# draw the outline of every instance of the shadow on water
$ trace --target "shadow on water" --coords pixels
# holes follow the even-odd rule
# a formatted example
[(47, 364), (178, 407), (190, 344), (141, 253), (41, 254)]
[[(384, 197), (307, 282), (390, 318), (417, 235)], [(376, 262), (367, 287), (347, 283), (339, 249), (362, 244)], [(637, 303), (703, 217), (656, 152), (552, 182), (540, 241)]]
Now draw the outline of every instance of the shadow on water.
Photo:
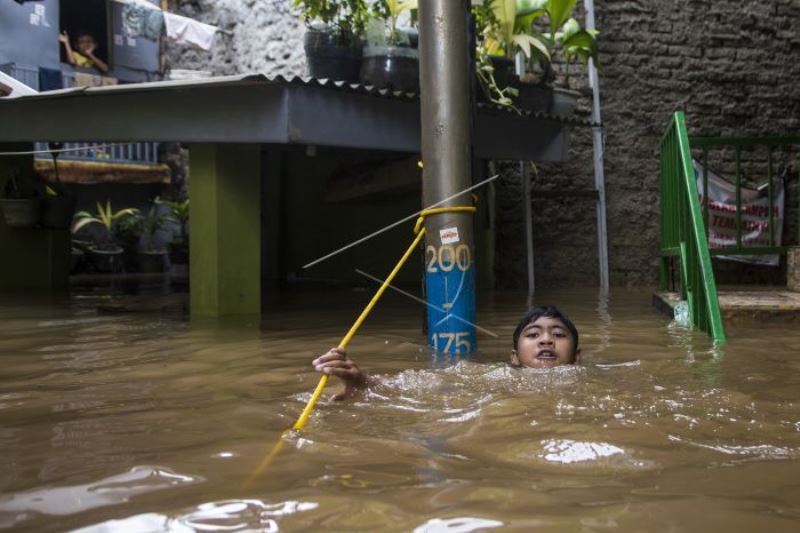
[(800, 381), (800, 333), (767, 324), (737, 325), (726, 345), (714, 346), (705, 335), (674, 325), (651, 308), (648, 292), (617, 290), (606, 293), (591, 289), (536, 294), (534, 304), (555, 303), (570, 315), (580, 332), (584, 364), (545, 371), (511, 368), (507, 363), (513, 329), (529, 303), (525, 294), (489, 293), (479, 303), (478, 322), (499, 337), (479, 334), (480, 354), (456, 363), (432, 357), (420, 329), (421, 307), (399, 295), (387, 294), (348, 349), (351, 356), (381, 382), (361, 397), (345, 403), (327, 399), (342, 386), (334, 380), (304, 431), (290, 434), (281, 453), (246, 491), (241, 487), (261, 458), (298, 416), (318, 379), (310, 359), (336, 345), (370, 295), (360, 291), (302, 293), (274, 304), (262, 318), (244, 317), (228, 321), (187, 321), (183, 314), (98, 314), (95, 300), (75, 299), (68, 303), (0, 302), (0, 452), (0, 528), (17, 531), (265, 531), (314, 529), (353, 530), (472, 531), (496, 528), (560, 530), (696, 530), (722, 526), (729, 531), (794, 530), (800, 515), (800, 407), (795, 400)]

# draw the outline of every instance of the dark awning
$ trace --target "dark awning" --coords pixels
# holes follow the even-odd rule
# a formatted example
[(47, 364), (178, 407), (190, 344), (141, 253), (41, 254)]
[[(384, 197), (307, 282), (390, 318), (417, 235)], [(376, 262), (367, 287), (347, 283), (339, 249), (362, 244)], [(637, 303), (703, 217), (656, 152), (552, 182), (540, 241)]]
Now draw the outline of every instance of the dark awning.
[[(243, 75), (200, 80), (163, 82), (69, 89), (13, 98), (0, 98), (0, 123), (9, 126), (0, 129), (0, 142), (41, 141), (154, 141), (258, 143), (311, 145), (417, 153), (420, 149), (419, 99), (413, 95), (336, 82), (255, 75)], [(518, 114), (492, 105), (479, 108), (475, 121), (474, 147), (477, 157), (497, 159), (558, 161), (566, 159), (568, 146), (568, 126), (587, 125), (585, 121), (573, 119), (566, 120), (537, 114)]]

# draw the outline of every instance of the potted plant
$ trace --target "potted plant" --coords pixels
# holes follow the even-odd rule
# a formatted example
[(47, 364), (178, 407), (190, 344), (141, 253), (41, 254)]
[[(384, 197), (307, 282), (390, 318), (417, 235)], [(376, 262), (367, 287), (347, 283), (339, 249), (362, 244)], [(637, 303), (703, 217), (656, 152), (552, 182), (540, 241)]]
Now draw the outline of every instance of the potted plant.
[(319, 79), (329, 79), (353, 82), (358, 82), (362, 51), (362, 35), (368, 13), (366, 0), (293, 0), (293, 6), (302, 8), (302, 17), (308, 26), (304, 39), (304, 45), (309, 76)]
[(167, 220), (178, 225), (178, 233), (173, 238), (169, 244), (169, 251), (170, 263), (173, 265), (188, 265), (188, 259), (189, 244), (188, 231), (189, 208), (189, 198), (179, 201), (160, 201), (169, 207), (171, 212)]
[[(520, 81), (515, 71), (515, 55), (521, 51), (526, 58), (543, 57), (549, 60), (550, 51), (542, 39), (531, 33), (533, 19), (538, 15), (518, 13), (517, 0), (484, 0), (480, 3), (473, 5), (473, 14), (476, 24), (477, 41), (476, 58), (476, 72), (485, 96), (494, 103), (511, 106), (519, 94)], [(538, 104), (546, 111), (551, 103), (547, 100)]]
[(49, 143), (50, 152), (54, 163), (54, 182), (50, 184), (46, 184), (44, 188), (45, 192), (43, 196), (41, 222), (44, 227), (52, 229), (68, 229), (73, 219), (76, 203), (74, 195), (69, 192), (60, 180), (58, 168), (58, 154), (64, 143), (54, 143)]
[[(477, 54), (478, 60), (478, 74), (485, 91), (490, 95), (492, 101), (504, 105), (512, 105), (515, 101), (523, 108), (560, 115), (571, 114), (579, 93), (567, 89), (553, 88), (556, 76), (552, 67), (553, 57), (559, 58), (565, 68), (565, 83), (569, 83), (569, 66), (579, 60), (585, 64), (591, 58), (597, 63), (596, 31), (584, 30), (572, 15), (577, 0), (486, 0), (474, 9), (477, 22), (483, 21), (482, 36)], [(520, 50), (526, 59), (529, 71), (520, 80), (513, 72), (513, 55)], [(505, 53), (505, 74), (498, 73), (497, 60), (493, 58), (499, 52)]]
[(141, 212), (137, 212), (121, 218), (114, 227), (113, 233), (115, 242), (122, 248), (123, 252), (121, 257), (125, 272), (135, 272), (139, 270), (139, 251), (142, 232), (142, 217)]
[(5, 184), (4, 193), (0, 200), (6, 225), (11, 228), (20, 229), (34, 228), (40, 221), (41, 201), (35, 194), (35, 190), (27, 190), (20, 184), (18, 172), (13, 172), (8, 180)]
[(160, 203), (157, 197), (145, 215), (141, 216), (141, 222), (139, 226), (141, 229), (141, 238), (138, 256), (139, 270), (144, 273), (155, 273), (164, 271), (164, 267), (166, 252), (163, 247), (159, 246), (156, 238), (156, 234), (163, 226), (167, 219), (167, 215), (163, 214), (159, 208)]
[[(544, 25), (545, 31), (537, 33), (550, 52), (550, 58), (545, 58), (535, 51), (529, 59), (530, 74), (523, 77), (523, 81), (537, 83), (546, 87), (552, 87), (556, 82), (556, 76), (552, 66), (553, 62), (559, 62), (564, 68), (563, 87), (553, 87), (553, 98), (550, 113), (557, 116), (572, 116), (580, 93), (569, 89), (571, 65), (579, 62), (586, 66), (590, 58), (598, 66), (596, 30), (588, 30), (581, 28), (580, 23), (572, 16), (577, 0), (519, 0), (518, 5), (518, 13), (534, 32), (539, 18), (548, 19)], [(537, 66), (540, 71), (537, 76)]]
[(103, 235), (100, 242), (89, 248), (88, 256), (95, 270), (99, 272), (118, 272), (122, 266), (121, 257), (123, 250), (114, 240), (114, 230), (119, 221), (139, 212), (134, 208), (127, 208), (114, 212), (109, 201), (107, 201), (105, 207), (98, 201), (97, 206), (97, 213), (93, 214), (87, 211), (81, 211), (75, 214), (75, 222), (72, 229), (73, 235), (90, 224), (98, 224), (103, 227)]
[(372, 7), (372, 15), (367, 26), (366, 39), (361, 67), (360, 80), (362, 84), (408, 92), (419, 92), (419, 59), (416, 31), (411, 27), (400, 29), (399, 24), (401, 15), (408, 12), (410, 19), (418, 4), (417, 0), (377, 0)]

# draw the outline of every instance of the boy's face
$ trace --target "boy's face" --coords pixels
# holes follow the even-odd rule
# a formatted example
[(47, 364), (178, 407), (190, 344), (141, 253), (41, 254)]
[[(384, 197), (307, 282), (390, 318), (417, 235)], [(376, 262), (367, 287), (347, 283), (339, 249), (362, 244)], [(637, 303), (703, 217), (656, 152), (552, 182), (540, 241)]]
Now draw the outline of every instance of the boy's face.
[(511, 363), (516, 366), (520, 365), (533, 368), (546, 368), (577, 363), (580, 357), (580, 351), (575, 349), (574, 340), (569, 332), (560, 319), (556, 318), (543, 316), (528, 324), (523, 330), (519, 337), (517, 350), (512, 350), (511, 357)]
[(79, 51), (84, 53), (93, 51), (96, 46), (94, 39), (91, 35), (79, 35), (76, 40), (76, 47)]

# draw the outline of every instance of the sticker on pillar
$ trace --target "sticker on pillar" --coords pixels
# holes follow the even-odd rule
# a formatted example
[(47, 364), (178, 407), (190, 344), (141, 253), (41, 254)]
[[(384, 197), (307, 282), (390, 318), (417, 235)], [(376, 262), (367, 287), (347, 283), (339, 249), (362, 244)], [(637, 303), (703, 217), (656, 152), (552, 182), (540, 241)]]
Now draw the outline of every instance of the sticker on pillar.
[(444, 245), (459, 243), (460, 241), (459, 235), (457, 227), (452, 227), (450, 228), (440, 229), (440, 233), (441, 243)]

